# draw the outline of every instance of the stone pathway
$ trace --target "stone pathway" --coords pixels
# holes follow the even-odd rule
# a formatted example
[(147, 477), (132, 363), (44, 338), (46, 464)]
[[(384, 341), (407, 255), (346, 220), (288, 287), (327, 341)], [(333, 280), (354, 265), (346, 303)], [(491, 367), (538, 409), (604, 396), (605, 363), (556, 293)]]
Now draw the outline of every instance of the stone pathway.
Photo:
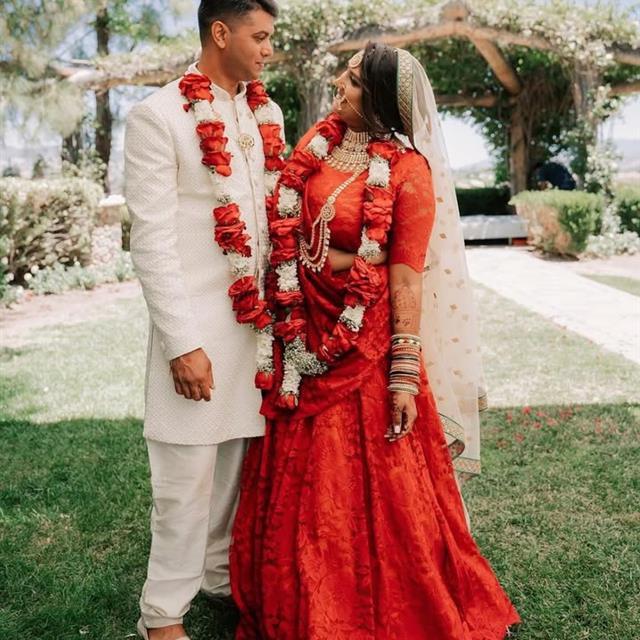
[[(611, 351), (622, 355), (640, 365), (640, 298), (581, 276), (574, 263), (543, 259), (527, 248), (501, 247), (471, 247), (466, 251), (471, 278), (496, 292)], [(640, 278), (640, 261), (640, 256), (624, 263), (624, 275)], [(589, 273), (588, 262), (583, 262), (579, 272)], [(594, 271), (603, 274), (604, 270), (600, 264)], [(620, 267), (620, 261), (616, 261), (616, 267)], [(617, 276), (623, 274), (616, 269)]]

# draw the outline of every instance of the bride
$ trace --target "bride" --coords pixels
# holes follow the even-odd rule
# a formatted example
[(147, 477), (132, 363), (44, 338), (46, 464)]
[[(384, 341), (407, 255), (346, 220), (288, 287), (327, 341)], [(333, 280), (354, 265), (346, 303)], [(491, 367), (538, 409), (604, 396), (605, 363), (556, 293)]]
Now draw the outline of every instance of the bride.
[(267, 419), (266, 437), (252, 442), (245, 464), (231, 551), (231, 590), (242, 615), (236, 638), (280, 640), (499, 640), (520, 618), (470, 535), (456, 477), (479, 473), (478, 410), (484, 400), (473, 308), (455, 194), (432, 90), (421, 64), (406, 51), (371, 42), (338, 78), (333, 113), (310, 130), (299, 143), (282, 174), (270, 211), (272, 279), (267, 284), (276, 321), (276, 386), (265, 398), (262, 410)]

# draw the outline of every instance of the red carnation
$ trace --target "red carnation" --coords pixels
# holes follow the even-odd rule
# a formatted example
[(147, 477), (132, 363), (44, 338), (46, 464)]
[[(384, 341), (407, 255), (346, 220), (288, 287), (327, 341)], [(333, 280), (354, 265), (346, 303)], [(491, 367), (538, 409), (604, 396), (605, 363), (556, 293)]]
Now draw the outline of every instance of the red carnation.
[(325, 338), (319, 351), (319, 355), (327, 362), (331, 363), (336, 361), (340, 357), (352, 348), (357, 338), (358, 334), (350, 330), (341, 322), (337, 322), (331, 335)]
[(388, 161), (392, 160), (399, 148), (392, 141), (371, 141), (368, 146), (368, 152), (370, 156), (377, 155)]
[(279, 218), (271, 222), (269, 230), (273, 240), (275, 238), (280, 239), (290, 237), (296, 240), (295, 233), (300, 225), (300, 218), (296, 217), (290, 217), (286, 218)]
[(267, 104), (269, 101), (268, 95), (262, 82), (256, 80), (247, 84), (247, 100), (249, 107), (253, 110), (257, 109), (259, 106)]
[(267, 157), (265, 160), (265, 167), (267, 171), (282, 171), (286, 167), (286, 163), (282, 158), (278, 156), (279, 157)]
[(361, 257), (357, 256), (350, 271), (348, 280), (345, 289), (345, 305), (350, 306), (362, 305), (368, 308), (379, 296), (382, 289), (382, 280), (377, 270), (374, 266), (366, 263)]
[(304, 179), (295, 173), (295, 168), (292, 164), (288, 164), (287, 168), (281, 175), (280, 180), (280, 184), (292, 189), (300, 193), (303, 191), (304, 185)]
[(224, 251), (234, 251), (246, 257), (251, 257), (251, 248), (248, 243), (251, 237), (244, 233), (245, 227), (244, 222), (238, 221), (237, 223), (224, 226), (220, 225), (216, 226), (214, 232), (215, 240)]
[(209, 121), (205, 122), (201, 122), (197, 124), (196, 131), (198, 135), (201, 139), (205, 138), (214, 137), (222, 137), (225, 132), (225, 126), (223, 122), (217, 121), (215, 122)]
[(346, 125), (337, 114), (332, 114), (315, 126), (318, 133), (329, 141), (330, 146), (335, 146), (342, 138), (346, 129)]
[(281, 408), (289, 410), (293, 410), (297, 407), (298, 401), (297, 396), (293, 394), (281, 394), (276, 401), (277, 406)]
[(220, 175), (226, 177), (232, 175), (232, 170), (230, 166), (228, 165), (219, 165), (215, 167), (215, 171)]
[(254, 381), (256, 388), (263, 390), (268, 390), (272, 389), (274, 382), (274, 374), (271, 372), (258, 371), (255, 376), (255, 380)]
[(306, 320), (302, 319), (293, 320), (278, 322), (274, 324), (274, 334), (282, 339), (284, 342), (289, 343), (299, 337), (304, 341), (306, 340)]
[(321, 160), (310, 151), (303, 149), (295, 152), (290, 160), (289, 165), (292, 166), (292, 172), (297, 175), (307, 177), (314, 171), (316, 170), (321, 162)]
[(229, 289), (228, 293), (233, 298), (242, 295), (250, 294), (254, 293), (258, 294), (258, 290), (254, 276), (245, 276), (235, 281)]
[(232, 155), (228, 152), (212, 152), (203, 154), (202, 163), (207, 166), (215, 166), (217, 171), (219, 166), (230, 166)]
[(202, 151), (206, 154), (215, 154), (225, 152), (226, 148), (226, 144), (228, 143), (228, 138), (219, 136), (211, 136), (202, 139), (200, 143), (200, 147)]
[(253, 324), (257, 329), (262, 329), (270, 324), (271, 318), (268, 313), (266, 302), (260, 300), (256, 300), (255, 306), (251, 309), (237, 311), (236, 316), (239, 323), (246, 324)]
[[(388, 206), (388, 202), (370, 201), (364, 203), (363, 207), (364, 219), (365, 225), (371, 229), (379, 229), (385, 232), (390, 228), (392, 221), (392, 206)], [(392, 204), (391, 200), (388, 201)]]
[(281, 137), (281, 127), (277, 124), (261, 124), (259, 127), (260, 133), (263, 140), (264, 152), (265, 156), (272, 157), (278, 156), (283, 153), (285, 149), (285, 145)]
[(179, 84), (179, 88), (182, 94), (191, 102), (202, 100), (213, 102), (213, 96), (211, 92), (211, 83), (208, 77), (201, 74), (186, 74), (181, 80)]
[(276, 266), (283, 262), (286, 262), (295, 259), (297, 256), (297, 245), (290, 246), (276, 247), (275, 242), (271, 253), (270, 262), (272, 266)]
[(283, 307), (290, 307), (300, 305), (304, 299), (302, 293), (299, 291), (278, 291), (275, 295), (276, 300), (279, 305)]
[(230, 204), (215, 208), (213, 211), (214, 218), (219, 225), (228, 225), (236, 223), (240, 220), (240, 211), (238, 206), (235, 202)]

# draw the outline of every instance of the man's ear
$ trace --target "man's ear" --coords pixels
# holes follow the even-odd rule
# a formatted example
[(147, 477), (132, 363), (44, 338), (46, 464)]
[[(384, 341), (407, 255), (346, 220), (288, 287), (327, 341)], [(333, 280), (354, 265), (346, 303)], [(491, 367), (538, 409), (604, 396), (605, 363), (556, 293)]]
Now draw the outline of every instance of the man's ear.
[(216, 21), (211, 24), (210, 31), (213, 42), (221, 49), (223, 49), (227, 47), (230, 30), (228, 26), (224, 22), (220, 21)]

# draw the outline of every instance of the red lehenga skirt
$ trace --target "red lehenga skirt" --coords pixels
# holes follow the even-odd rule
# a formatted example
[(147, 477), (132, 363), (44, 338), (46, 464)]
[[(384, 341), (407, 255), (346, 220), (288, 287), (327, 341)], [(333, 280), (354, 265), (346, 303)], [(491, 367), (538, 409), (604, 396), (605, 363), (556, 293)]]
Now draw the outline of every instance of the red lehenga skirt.
[[(241, 614), (236, 640), (503, 640), (509, 627), (521, 620), (469, 532), (444, 432), (424, 370), (420, 394), (417, 398), (418, 418), (410, 436), (391, 444), (383, 437), (390, 421), (388, 382), (391, 309), (387, 287), (384, 294), (368, 312), (355, 350), (322, 377), (304, 379), (298, 410), (289, 414), (276, 408), (274, 392), (264, 399), (263, 412), (267, 419), (266, 437), (253, 440), (246, 458), (230, 556), (232, 592)], [(309, 320), (309, 346), (317, 348), (321, 332), (331, 329), (341, 311), (345, 274), (333, 274), (326, 268), (319, 274), (300, 272)], [(326, 191), (334, 188), (330, 175), (318, 177)], [(357, 249), (360, 220), (355, 220), (351, 234)], [(384, 282), (388, 277), (387, 267), (379, 267)], [(310, 204), (305, 200), (304, 216)]]

